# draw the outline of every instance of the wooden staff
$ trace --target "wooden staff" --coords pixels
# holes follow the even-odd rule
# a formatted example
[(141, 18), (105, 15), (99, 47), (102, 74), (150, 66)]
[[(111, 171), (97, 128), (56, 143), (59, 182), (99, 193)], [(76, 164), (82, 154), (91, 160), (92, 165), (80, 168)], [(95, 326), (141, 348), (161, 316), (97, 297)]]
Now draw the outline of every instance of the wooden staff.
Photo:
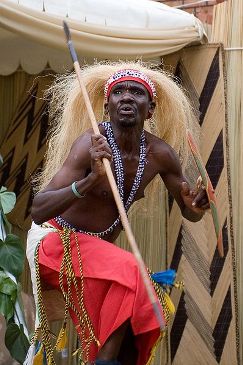
[[(125, 209), (117, 188), (116, 182), (113, 175), (110, 164), (109, 160), (103, 157), (102, 161), (104, 165), (107, 177), (115, 200), (119, 213), (122, 224), (127, 236), (128, 241), (131, 247), (133, 253), (137, 261), (143, 281), (145, 286), (154, 311), (158, 321), (161, 331), (165, 330), (165, 323), (161, 313), (160, 305), (159, 304), (158, 299), (154, 291), (150, 280), (143, 260), (141, 254), (139, 250), (129, 223)], [(73, 62), (74, 67), (79, 83), (83, 96), (84, 100), (88, 113), (92, 126), (93, 130), (96, 135), (100, 133), (93, 110), (91, 104), (87, 91), (82, 79), (81, 71), (76, 52), (72, 43), (69, 28), (66, 22), (63, 20), (63, 25), (65, 34), (67, 39), (67, 43)]]

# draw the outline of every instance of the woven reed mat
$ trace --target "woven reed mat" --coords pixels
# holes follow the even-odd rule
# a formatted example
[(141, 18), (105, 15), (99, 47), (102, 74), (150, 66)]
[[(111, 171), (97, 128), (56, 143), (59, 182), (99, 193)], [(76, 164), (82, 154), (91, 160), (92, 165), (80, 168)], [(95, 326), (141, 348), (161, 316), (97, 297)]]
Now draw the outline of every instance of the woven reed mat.
[[(176, 74), (181, 80), (182, 84), (187, 90), (192, 103), (200, 112), (199, 120), (200, 130), (200, 149), (201, 155), (210, 177), (217, 196), (219, 215), (223, 230), (223, 241), (225, 257), (220, 259), (216, 246), (216, 239), (211, 216), (208, 212), (200, 222), (192, 223), (182, 219), (178, 208), (173, 199), (169, 198), (168, 245), (168, 266), (178, 270), (178, 277), (185, 281), (185, 290), (182, 294), (178, 290), (173, 290), (172, 296), (177, 307), (177, 311), (170, 330), (170, 349), (171, 365), (217, 365), (233, 365), (238, 364), (239, 348), (237, 309), (235, 263), (235, 255), (233, 241), (231, 199), (230, 188), (228, 184), (228, 175), (227, 122), (225, 108), (224, 76), (222, 51), (219, 45), (212, 44), (184, 49), (181, 53), (176, 66)], [(197, 168), (194, 166), (193, 176)]]

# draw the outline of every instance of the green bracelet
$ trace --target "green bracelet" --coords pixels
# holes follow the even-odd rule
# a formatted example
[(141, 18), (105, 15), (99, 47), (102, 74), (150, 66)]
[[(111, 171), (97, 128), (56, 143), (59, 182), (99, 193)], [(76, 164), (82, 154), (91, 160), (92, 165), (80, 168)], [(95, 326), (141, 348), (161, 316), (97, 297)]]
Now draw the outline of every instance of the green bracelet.
[(76, 187), (76, 183), (78, 182), (74, 181), (71, 185), (71, 187), (72, 191), (76, 197), (80, 199), (85, 197), (85, 194), (80, 194), (77, 189)]

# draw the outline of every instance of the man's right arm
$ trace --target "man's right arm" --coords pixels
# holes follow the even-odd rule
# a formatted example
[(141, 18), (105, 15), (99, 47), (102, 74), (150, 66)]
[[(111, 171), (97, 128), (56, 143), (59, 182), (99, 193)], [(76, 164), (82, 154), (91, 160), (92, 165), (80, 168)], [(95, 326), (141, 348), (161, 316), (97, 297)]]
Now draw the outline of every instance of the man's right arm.
[[(71, 186), (74, 181), (76, 181), (76, 188), (81, 195), (82, 195), (93, 189), (98, 182), (100, 176), (104, 174), (103, 167), (101, 160), (105, 157), (111, 160), (111, 152), (105, 138), (101, 135), (91, 137), (91, 133), (87, 133), (77, 140), (72, 147), (68, 157), (61, 168), (46, 187), (35, 196), (33, 201), (31, 215), (35, 223), (40, 224), (63, 213), (77, 201), (77, 198), (73, 192)], [(85, 176), (88, 169), (91, 172), (86, 176)]]

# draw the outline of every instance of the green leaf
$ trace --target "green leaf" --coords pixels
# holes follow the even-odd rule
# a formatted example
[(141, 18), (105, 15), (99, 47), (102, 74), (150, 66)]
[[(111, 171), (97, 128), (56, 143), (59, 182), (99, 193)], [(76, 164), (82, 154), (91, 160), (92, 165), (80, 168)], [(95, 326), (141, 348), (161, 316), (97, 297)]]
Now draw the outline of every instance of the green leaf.
[(22, 287), (20, 282), (17, 282), (17, 298), (20, 309), (22, 311), (23, 317), (25, 317), (24, 314), (25, 313), (24, 308), (23, 300), (22, 295)]
[(1, 271), (0, 271), (0, 292), (2, 293), (10, 296), (13, 303), (15, 303), (17, 296), (17, 285), (5, 272)]
[(24, 333), (22, 325), (19, 328), (18, 325), (14, 323), (10, 323), (7, 327), (5, 335), (5, 344), (11, 355), (15, 360), (22, 364), (24, 362), (28, 349), (30, 345), (28, 340)]
[(22, 271), (23, 271), (24, 259), (24, 251), (21, 242), (20, 238), (17, 236), (12, 234), (8, 234), (5, 239), (5, 241), (0, 240), (0, 267), (14, 275), (17, 280)]
[(7, 321), (12, 317), (13, 317), (14, 313), (14, 305), (12, 301), (10, 296), (6, 294), (0, 293), (0, 313), (5, 317)]
[(11, 233), (12, 227), (12, 226), (9, 222), (6, 216), (1, 209), (0, 214), (0, 219), (2, 220), (5, 230), (9, 233)]
[(7, 214), (12, 211), (16, 203), (16, 197), (15, 193), (7, 191), (6, 187), (1, 187), (0, 192), (0, 202), (2, 209), (5, 214)]

